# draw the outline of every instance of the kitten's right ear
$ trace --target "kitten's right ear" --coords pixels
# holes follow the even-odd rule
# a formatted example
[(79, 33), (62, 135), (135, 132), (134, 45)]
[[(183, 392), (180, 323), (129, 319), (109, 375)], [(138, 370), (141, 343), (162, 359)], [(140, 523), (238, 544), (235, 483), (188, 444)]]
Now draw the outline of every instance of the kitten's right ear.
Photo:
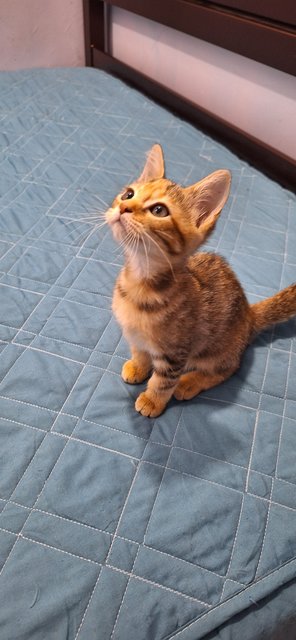
[(213, 230), (220, 213), (227, 200), (229, 194), (231, 182), (231, 173), (227, 170), (218, 170), (208, 176), (199, 182), (189, 187), (183, 189), (187, 202), (187, 206), (191, 212), (192, 218), (199, 232), (206, 238), (209, 233)]
[(138, 182), (148, 182), (155, 179), (159, 179), (164, 177), (165, 170), (163, 152), (161, 146), (158, 144), (154, 144), (148, 153), (148, 155), (146, 163), (142, 173), (138, 179)]

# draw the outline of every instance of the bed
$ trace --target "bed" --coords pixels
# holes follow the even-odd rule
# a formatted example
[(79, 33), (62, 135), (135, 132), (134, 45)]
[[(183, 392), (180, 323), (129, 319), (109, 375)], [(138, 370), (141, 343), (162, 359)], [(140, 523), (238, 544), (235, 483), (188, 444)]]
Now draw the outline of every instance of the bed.
[(138, 389), (123, 383), (119, 373), (129, 350), (111, 313), (112, 288), (123, 259), (105, 226), (99, 227), (97, 213), (105, 209), (117, 191), (136, 175), (150, 146), (157, 140), (164, 146), (169, 177), (187, 185), (219, 167), (230, 168), (233, 178), (231, 196), (206, 249), (224, 254), (239, 276), (251, 302), (270, 295), (296, 280), (296, 196), (213, 138), (105, 70), (85, 69), (40, 69), (0, 74), (1, 104), (0, 307), (0, 618), (1, 640), (237, 640), (291, 640), (295, 638), (296, 556), (295, 446), (296, 442), (296, 319), (262, 333), (247, 350), (240, 371), (227, 382), (183, 404), (173, 400), (164, 414), (153, 421), (136, 413), (133, 406)]

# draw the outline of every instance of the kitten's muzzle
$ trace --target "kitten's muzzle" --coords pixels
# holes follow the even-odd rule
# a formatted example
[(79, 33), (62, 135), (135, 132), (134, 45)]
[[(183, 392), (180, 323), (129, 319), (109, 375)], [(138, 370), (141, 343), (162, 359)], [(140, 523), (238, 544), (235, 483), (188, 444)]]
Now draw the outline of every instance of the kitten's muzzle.
[(132, 213), (132, 211), (128, 206), (126, 202), (121, 202), (119, 206), (120, 214), (127, 213)]

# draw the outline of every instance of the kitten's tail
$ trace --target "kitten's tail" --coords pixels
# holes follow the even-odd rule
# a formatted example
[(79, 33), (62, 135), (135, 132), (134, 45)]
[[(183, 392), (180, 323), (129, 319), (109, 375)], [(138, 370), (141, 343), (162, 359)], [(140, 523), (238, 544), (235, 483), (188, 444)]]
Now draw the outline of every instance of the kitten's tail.
[(289, 286), (273, 296), (262, 301), (251, 305), (251, 309), (253, 313), (253, 331), (256, 333), (276, 323), (283, 322), (296, 315), (296, 283)]

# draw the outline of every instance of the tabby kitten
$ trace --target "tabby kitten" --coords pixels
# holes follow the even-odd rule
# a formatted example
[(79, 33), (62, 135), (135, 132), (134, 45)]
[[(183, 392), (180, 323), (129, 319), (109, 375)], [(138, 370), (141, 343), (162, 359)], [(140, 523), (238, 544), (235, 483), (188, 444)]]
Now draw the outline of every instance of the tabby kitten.
[(116, 241), (124, 245), (125, 264), (116, 282), (113, 300), (113, 311), (130, 346), (132, 358), (123, 365), (122, 376), (126, 383), (135, 384), (142, 382), (152, 373), (145, 391), (138, 396), (135, 405), (136, 410), (145, 416), (155, 417), (162, 413), (173, 394), (177, 400), (188, 399), (226, 380), (237, 370), (244, 350), (256, 332), (274, 323), (284, 321), (296, 314), (296, 283), (273, 296), (255, 304), (249, 304), (241, 286), (225, 260), (218, 255), (207, 253), (192, 255), (210, 234), (229, 195), (231, 176), (228, 170), (218, 170), (192, 186), (183, 188), (164, 177), (164, 161), (161, 147), (157, 144), (151, 148), (142, 175), (116, 197), (106, 216)]

